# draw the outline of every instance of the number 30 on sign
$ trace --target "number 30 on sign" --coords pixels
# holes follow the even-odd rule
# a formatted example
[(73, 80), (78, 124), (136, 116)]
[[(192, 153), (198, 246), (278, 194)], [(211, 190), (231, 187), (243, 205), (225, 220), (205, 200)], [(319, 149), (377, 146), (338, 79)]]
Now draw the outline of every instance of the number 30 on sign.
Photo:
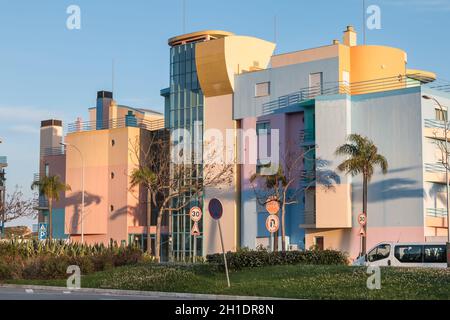
[(202, 216), (202, 210), (198, 207), (192, 207), (190, 210), (190, 217), (193, 222), (199, 222), (201, 220)]

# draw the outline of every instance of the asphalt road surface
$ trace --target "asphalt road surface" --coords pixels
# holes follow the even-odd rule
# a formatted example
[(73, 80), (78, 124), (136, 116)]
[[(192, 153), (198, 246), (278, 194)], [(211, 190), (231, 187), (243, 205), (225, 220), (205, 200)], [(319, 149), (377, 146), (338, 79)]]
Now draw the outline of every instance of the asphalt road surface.
[(47, 290), (43, 290), (16, 288), (0, 288), (0, 300), (183, 300), (180, 298), (171, 297), (160, 295), (162, 296), (127, 295), (118, 295), (106, 293), (85, 292), (65, 291)]

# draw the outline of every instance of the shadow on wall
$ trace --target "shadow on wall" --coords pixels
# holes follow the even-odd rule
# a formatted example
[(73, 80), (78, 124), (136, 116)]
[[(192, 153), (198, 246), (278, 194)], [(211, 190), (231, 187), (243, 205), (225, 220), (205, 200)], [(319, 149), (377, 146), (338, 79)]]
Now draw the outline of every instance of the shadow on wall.
[[(418, 182), (417, 180), (402, 178), (392, 178), (380, 181), (369, 183), (369, 191), (368, 198), (369, 202), (379, 202), (387, 200), (393, 200), (407, 198), (426, 198), (426, 193), (422, 187), (417, 187)], [(362, 183), (354, 184), (354, 192), (358, 193), (362, 193)]]
[(430, 189), (428, 195), (429, 197), (433, 199), (434, 208), (438, 208), (439, 207), (438, 202), (439, 200), (441, 204), (445, 204), (446, 202), (446, 185), (444, 184), (437, 184), (435, 183)]
[[(137, 221), (138, 225), (145, 225), (147, 224), (141, 224), (144, 222), (138, 220), (139, 214), (139, 212), (138, 207), (129, 206), (125, 206), (123, 207), (118, 209), (114, 211), (114, 212), (110, 217), (111, 220), (114, 220), (124, 215), (126, 216), (130, 213), (133, 217), (135, 226)], [(143, 219), (146, 217), (142, 216)]]
[[(73, 206), (74, 208), (74, 213), (72, 217), (70, 222), (71, 230), (76, 230), (78, 227), (80, 217), (81, 209), (81, 202), (82, 194), (83, 193), (80, 192), (76, 193), (70, 197), (65, 199), (66, 207)], [(99, 204), (101, 201), (101, 197), (97, 195), (92, 194), (88, 192), (85, 192), (85, 207), (86, 207), (93, 204)], [(89, 214), (85, 210), (84, 217), (85, 217)]]

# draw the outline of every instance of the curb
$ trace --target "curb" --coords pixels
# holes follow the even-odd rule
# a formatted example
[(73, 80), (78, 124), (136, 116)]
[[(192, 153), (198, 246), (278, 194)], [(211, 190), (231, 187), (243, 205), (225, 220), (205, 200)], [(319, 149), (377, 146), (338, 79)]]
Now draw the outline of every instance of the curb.
[(140, 296), (151, 297), (166, 298), (169, 300), (175, 298), (179, 298), (189, 300), (261, 300), (291, 300), (289, 299), (266, 297), (244, 296), (219, 295), (211, 294), (184, 293), (164, 292), (129, 290), (106, 289), (88, 288), (83, 288), (76, 290), (69, 290), (64, 287), (47, 286), (27, 285), (0, 284), (0, 288), (21, 289), (27, 289), (65, 292), (78, 293), (94, 293), (108, 295), (131, 296)]

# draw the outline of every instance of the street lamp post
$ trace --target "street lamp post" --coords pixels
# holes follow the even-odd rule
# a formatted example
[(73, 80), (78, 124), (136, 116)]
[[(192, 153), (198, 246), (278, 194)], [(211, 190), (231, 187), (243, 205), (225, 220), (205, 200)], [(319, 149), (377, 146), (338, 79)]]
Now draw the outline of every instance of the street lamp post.
[(82, 202), (80, 222), (81, 226), (81, 243), (84, 244), (84, 220), (83, 222), (85, 203), (85, 198), (84, 179), (84, 170), (85, 172), (84, 164), (84, 160), (82, 152), (78, 149), (75, 145), (67, 143), (62, 143), (60, 144), (66, 147), (73, 147), (79, 154), (81, 159), (82, 165), (82, 175), (81, 179), (82, 197)]
[[(445, 168), (446, 190), (446, 200), (447, 222), (448, 237), (447, 240), (447, 250), (450, 250), (450, 224), (449, 201), (450, 201), (449, 196), (450, 183), (449, 178), (449, 164), (448, 131), (448, 112), (444, 108), (440, 102), (436, 99), (427, 95), (423, 95), (423, 98), (427, 100), (431, 100), (435, 102), (439, 107), (442, 113), (444, 121), (445, 151)], [(450, 266), (450, 261), (448, 261), (448, 265)]]

